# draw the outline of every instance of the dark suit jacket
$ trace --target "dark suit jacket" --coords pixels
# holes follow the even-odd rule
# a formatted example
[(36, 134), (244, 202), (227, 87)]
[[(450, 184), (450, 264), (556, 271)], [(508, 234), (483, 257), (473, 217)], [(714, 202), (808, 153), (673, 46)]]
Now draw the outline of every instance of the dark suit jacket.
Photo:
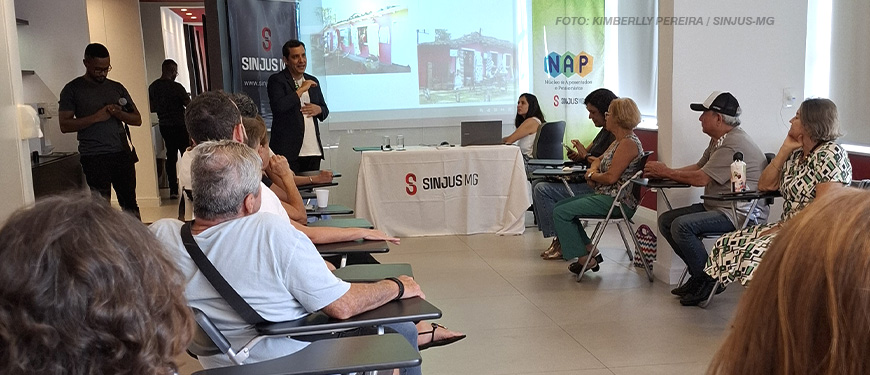
[[(285, 156), (290, 161), (297, 159), (303, 142), (305, 129), (303, 116), (301, 110), (300, 98), (296, 93), (295, 83), (287, 69), (270, 76), (267, 83), (267, 90), (273, 117), (272, 124), (270, 146), (275, 153)], [(304, 73), (304, 79), (317, 82), (317, 86), (311, 87), (308, 91), (311, 103), (319, 105), (323, 112), (314, 118), (314, 123), (318, 145), (323, 156), (323, 151), (320, 138), (319, 123), (327, 118), (329, 111), (324, 99), (319, 82), (314, 76)]]

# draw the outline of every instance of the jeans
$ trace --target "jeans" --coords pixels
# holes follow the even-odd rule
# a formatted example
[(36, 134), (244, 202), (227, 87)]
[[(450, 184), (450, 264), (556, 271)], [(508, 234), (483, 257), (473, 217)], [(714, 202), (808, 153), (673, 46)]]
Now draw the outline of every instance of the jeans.
[(708, 254), (700, 237), (707, 234), (722, 234), (736, 230), (728, 216), (720, 211), (707, 211), (702, 203), (692, 205), (668, 211), (662, 214), (658, 219), (659, 230), (678, 256), (684, 261), (687, 266), (689, 274), (694, 277), (705, 275), (704, 268), (707, 262)]
[(135, 194), (136, 182), (135, 165), (131, 160), (128, 151), (124, 151), (116, 153), (95, 155), (81, 155), (80, 160), (87, 183), (92, 190), (96, 191), (107, 200), (110, 199), (112, 187), (115, 190), (119, 204), (123, 210), (139, 218), (139, 209)]
[[(558, 202), (571, 197), (566, 189), (564, 184), (560, 182), (554, 182), (543, 180), (534, 180), (532, 183), (534, 213), (537, 220), (539, 229), (542, 233), (544, 238), (549, 238), (556, 235), (555, 226), (553, 216), (553, 210)], [(569, 182), (569, 186), (576, 196), (591, 193), (594, 191), (585, 182), (581, 183), (577, 182)]]

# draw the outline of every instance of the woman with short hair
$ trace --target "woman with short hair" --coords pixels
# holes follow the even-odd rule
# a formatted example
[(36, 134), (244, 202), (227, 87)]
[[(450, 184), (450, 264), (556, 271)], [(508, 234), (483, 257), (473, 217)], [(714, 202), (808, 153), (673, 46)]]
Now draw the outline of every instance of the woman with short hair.
[[(585, 176), (588, 185), (594, 189), (594, 193), (583, 194), (560, 201), (556, 206), (553, 213), (556, 233), (561, 245), (561, 257), (566, 260), (579, 257), (578, 261), (569, 266), (569, 270), (578, 274), (586, 262), (586, 257), (593, 256), (594, 260), (589, 260), (589, 269), (596, 273), (603, 259), (592, 246), (590, 238), (576, 222), (579, 218), (593, 216), (605, 216), (612, 205), (621, 185), (628, 181), (641, 167), (640, 163), (643, 152), (642, 144), (633, 130), (641, 122), (641, 114), (634, 101), (628, 98), (613, 99), (605, 115), (605, 129), (614, 134), (615, 140), (599, 158), (590, 157), (591, 164)], [(627, 196), (623, 206), (628, 215), (633, 215), (638, 204), (631, 196)], [(621, 216), (620, 212), (615, 212), (616, 217)]]

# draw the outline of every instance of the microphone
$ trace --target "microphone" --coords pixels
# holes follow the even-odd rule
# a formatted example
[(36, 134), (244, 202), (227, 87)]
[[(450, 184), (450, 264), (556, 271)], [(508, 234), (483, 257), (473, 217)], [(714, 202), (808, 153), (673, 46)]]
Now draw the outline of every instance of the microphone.
[(133, 108), (132, 103), (128, 102), (126, 98), (122, 97), (118, 99), (118, 105), (120, 105), (121, 106), (123, 111), (126, 112), (133, 112)]

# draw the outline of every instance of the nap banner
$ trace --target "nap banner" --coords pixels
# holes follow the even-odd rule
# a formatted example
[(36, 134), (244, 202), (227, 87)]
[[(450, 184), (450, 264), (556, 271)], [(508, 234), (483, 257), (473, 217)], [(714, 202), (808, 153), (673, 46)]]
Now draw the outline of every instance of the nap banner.
[(603, 57), (605, 41), (604, 32), (604, 0), (537, 0), (532, 3), (532, 92), (538, 99), (547, 121), (566, 120), (565, 144), (570, 144), (569, 139), (578, 139), (587, 146), (598, 132), (589, 119), (583, 101), (588, 93), (603, 86), (605, 62)]
[(284, 68), (281, 48), (286, 41), (298, 38), (298, 3), (293, 1), (236, 0), (227, 0), (230, 57), (231, 61), (232, 87), (233, 92), (243, 92), (250, 96), (258, 106), (261, 115), (266, 121), (267, 127), (271, 127), (271, 114), (266, 87), (268, 77)]

